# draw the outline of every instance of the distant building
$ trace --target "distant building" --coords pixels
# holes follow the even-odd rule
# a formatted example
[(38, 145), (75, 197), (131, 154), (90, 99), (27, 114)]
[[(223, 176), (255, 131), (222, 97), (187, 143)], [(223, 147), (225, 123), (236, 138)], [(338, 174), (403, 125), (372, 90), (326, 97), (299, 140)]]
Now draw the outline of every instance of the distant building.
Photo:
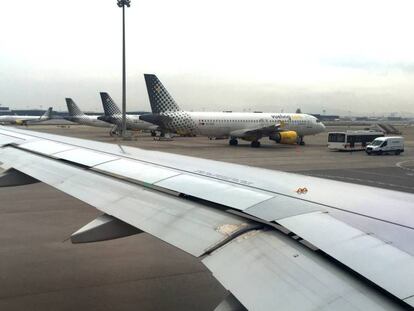
[(358, 121), (378, 121), (378, 118), (372, 117), (363, 116), (361, 117), (355, 117), (355, 120)]
[(0, 115), (8, 115), (12, 114), (12, 112), (9, 107), (0, 106)]
[(391, 121), (402, 121), (403, 119), (402, 117), (390, 116), (386, 118), (388, 119), (386, 120)]
[(355, 120), (358, 121), (368, 121), (368, 117), (356, 117)]

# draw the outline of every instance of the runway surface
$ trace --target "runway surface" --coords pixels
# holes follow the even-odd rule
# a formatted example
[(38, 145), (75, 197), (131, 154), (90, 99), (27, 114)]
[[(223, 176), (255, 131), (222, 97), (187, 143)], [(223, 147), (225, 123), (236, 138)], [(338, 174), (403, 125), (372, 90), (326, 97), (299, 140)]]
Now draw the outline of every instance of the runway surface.
[(298, 173), (311, 176), (332, 179), (347, 182), (394, 190), (414, 193), (414, 172), (405, 171), (398, 167), (381, 167), (379, 168), (339, 169), (323, 170), (299, 171)]
[[(44, 184), (32, 185), (0, 189), (0, 310), (211, 310), (226, 296), (226, 291), (197, 259), (145, 233), (117, 240), (73, 246), (67, 239), (72, 233), (96, 217), (98, 213), (95, 209)], [(414, 193), (414, 127), (402, 128), (406, 141), (406, 152), (400, 156), (368, 156), (361, 152), (347, 153), (331, 152), (326, 149), (326, 133), (308, 138), (306, 146), (283, 146), (264, 141), (263, 148), (257, 149), (250, 148), (247, 143), (235, 148), (228, 146), (225, 140), (211, 141), (203, 137), (187, 138), (177, 138), (172, 141), (157, 141), (145, 134), (139, 134), (136, 139), (125, 143), (147, 149), (158, 150), (299, 173), (314, 176)], [(115, 143), (121, 142), (107, 136), (106, 130), (79, 126), (64, 128), (53, 126), (34, 126), (29, 129)]]

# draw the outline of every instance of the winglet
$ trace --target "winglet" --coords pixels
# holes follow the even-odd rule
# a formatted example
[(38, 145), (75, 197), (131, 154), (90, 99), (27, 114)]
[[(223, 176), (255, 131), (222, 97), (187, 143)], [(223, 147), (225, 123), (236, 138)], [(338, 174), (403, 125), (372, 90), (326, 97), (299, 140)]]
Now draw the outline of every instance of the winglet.
[(157, 77), (156, 75), (152, 74), (144, 74), (145, 81), (152, 111), (155, 115), (157, 113), (168, 112), (172, 112), (181, 111), (180, 107), (177, 104)]

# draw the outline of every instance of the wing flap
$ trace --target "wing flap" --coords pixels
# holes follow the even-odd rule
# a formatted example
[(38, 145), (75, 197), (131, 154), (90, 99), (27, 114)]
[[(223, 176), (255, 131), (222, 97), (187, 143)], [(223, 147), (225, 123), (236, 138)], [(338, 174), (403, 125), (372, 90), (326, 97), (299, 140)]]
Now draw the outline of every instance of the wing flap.
[(3, 146), (9, 144), (15, 143), (23, 141), (22, 139), (13, 137), (3, 136), (3, 134), (0, 138), (0, 145)]
[[(0, 128), (0, 135), (2, 135), (2, 139), (6, 140), (9, 139), (13, 141), (14, 142), (23, 142), (32, 139), (40, 139), (38, 138), (33, 138), (29, 136), (23, 134), (17, 131), (10, 131), (8, 128), (7, 130)], [(4, 143), (2, 142), (1, 144), (3, 145)]]
[(54, 157), (71, 162), (78, 164), (84, 165), (90, 167), (100, 164), (118, 159), (118, 157), (112, 155), (85, 149), (83, 148), (77, 148), (69, 150), (60, 152), (53, 155)]
[(178, 175), (155, 183), (156, 186), (199, 198), (212, 202), (220, 204), (237, 209), (242, 210), (266, 200), (272, 198), (272, 196), (260, 191), (255, 191), (239, 186), (212, 179), (209, 179), (197, 176), (183, 175)]
[(115, 179), (101, 174), (49, 158), (8, 147), (3, 150), (2, 160), (12, 164), (14, 168), (74, 197), (95, 207), (105, 213), (115, 217), (129, 224), (185, 251), (195, 256), (199, 256), (228, 238), (229, 233), (218, 228), (227, 225), (238, 227), (245, 226), (247, 221), (240, 217), (221, 211), (209, 208), (195, 202), (189, 201), (133, 184)]
[(365, 277), (402, 300), (404, 300), (414, 295), (414, 261), (412, 256), (385, 242), (372, 235), (370, 235), (348, 225), (332, 217), (326, 213), (317, 212), (299, 215), (278, 220), (278, 223), (287, 228), (305, 240), (311, 243), (342, 263)]
[(268, 200), (259, 203), (251, 207), (247, 208), (244, 212), (251, 215), (267, 221), (273, 221), (284, 218), (311, 212), (323, 210), (323, 206), (314, 203), (299, 199), (281, 195), (274, 194), (274, 197)]
[(159, 167), (149, 164), (141, 163), (137, 161), (130, 160), (124, 159), (117, 159), (119, 160), (112, 161), (95, 166), (94, 170), (101, 172), (107, 173), (120, 178), (144, 184), (153, 184), (164, 179), (178, 175), (180, 172), (165, 168)]
[(72, 149), (76, 148), (75, 147), (70, 145), (44, 140), (34, 140), (36, 141), (31, 141), (24, 143), (19, 144), (19, 148), (20, 148), (34, 152), (43, 154), (48, 155), (52, 155), (55, 153), (65, 151)]
[(323, 310), (373, 310), (401, 310), (370, 287), (362, 284), (358, 280), (303, 246), (295, 242), (278, 232), (258, 230), (249, 232), (235, 239), (202, 260), (218, 280), (239, 299), (242, 304), (250, 310), (278, 310), (293, 311), (300, 310), (304, 311)]

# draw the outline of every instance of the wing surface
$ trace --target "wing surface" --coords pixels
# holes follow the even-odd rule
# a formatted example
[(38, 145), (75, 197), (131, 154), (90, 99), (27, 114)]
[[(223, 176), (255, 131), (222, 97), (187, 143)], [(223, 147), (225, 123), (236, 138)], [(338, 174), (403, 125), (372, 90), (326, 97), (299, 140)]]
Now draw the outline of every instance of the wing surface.
[(413, 257), (414, 195), (304, 176), (132, 148), (11, 128), (1, 127), (0, 132), (0, 160), (6, 169), (11, 168), (48, 184), (93, 206), (105, 213), (167, 242), (201, 259), (223, 285), (246, 307), (253, 310), (266, 310), (278, 308), (285, 310), (401, 310), (414, 306), (414, 261)]
[(241, 138), (250, 137), (259, 137), (268, 136), (275, 133), (279, 131), (280, 125), (270, 125), (268, 126), (260, 126), (256, 128), (251, 129), (244, 129), (232, 131), (230, 134), (230, 136)]

